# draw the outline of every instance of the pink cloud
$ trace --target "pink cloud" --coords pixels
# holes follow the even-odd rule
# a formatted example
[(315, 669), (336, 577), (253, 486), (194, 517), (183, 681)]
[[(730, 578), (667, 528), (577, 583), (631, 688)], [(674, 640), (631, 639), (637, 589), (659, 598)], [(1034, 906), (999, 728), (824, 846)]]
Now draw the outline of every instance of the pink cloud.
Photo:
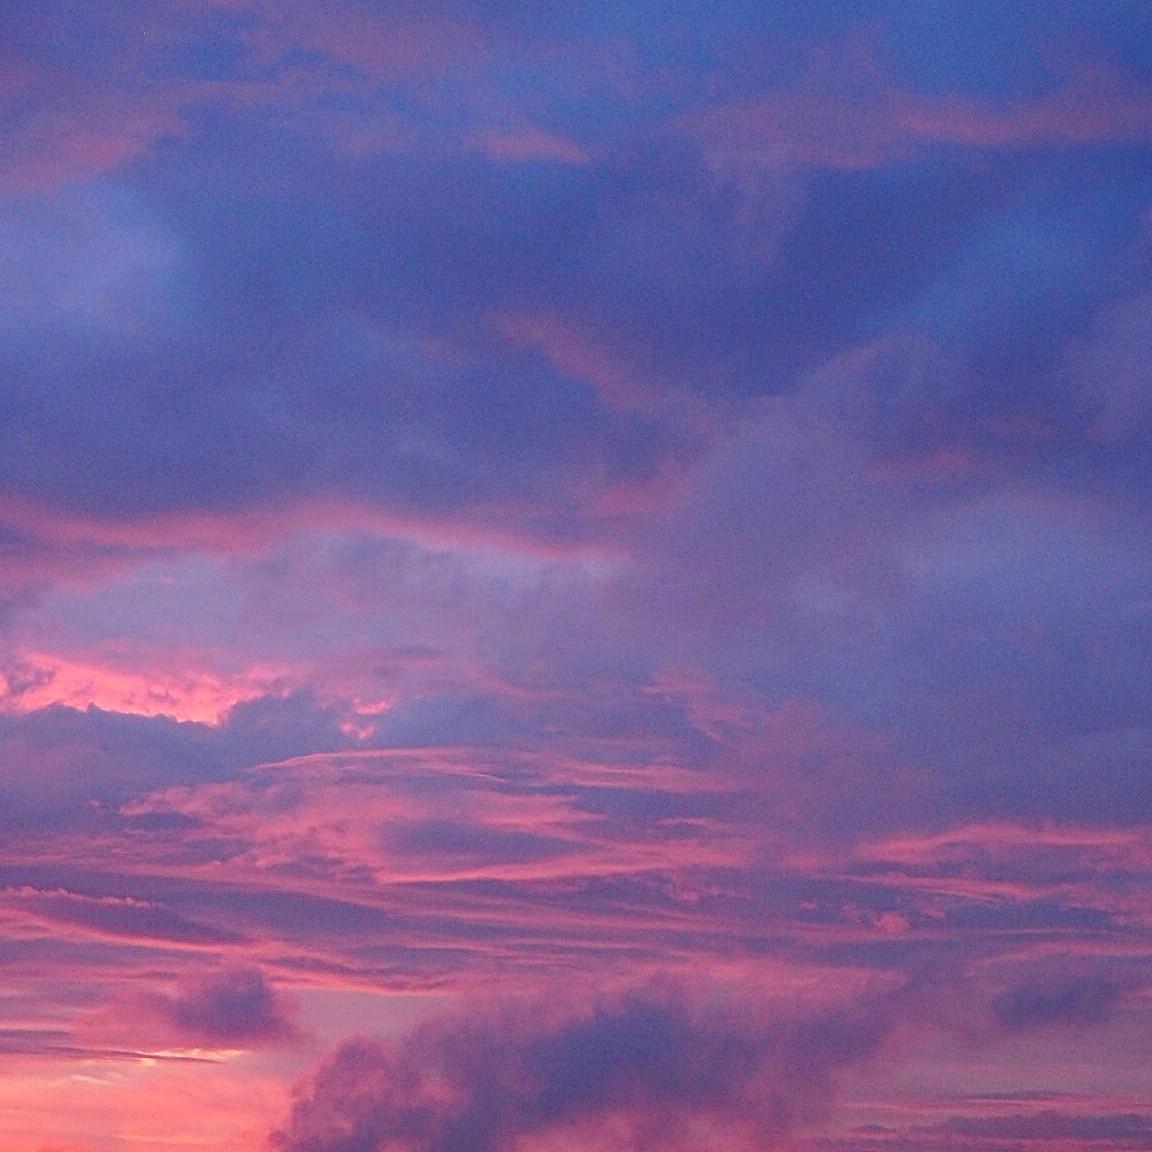
[(235, 934), (193, 921), (159, 903), (128, 897), (120, 898), (109, 896), (91, 897), (64, 890), (40, 891), (31, 888), (3, 892), (4, 900), (26, 911), (30, 919), (50, 926), (63, 937), (77, 939), (87, 938), (130, 942), (148, 941), (174, 948), (190, 947), (194, 948), (217, 947), (240, 941)]
[[(337, 114), (319, 116), (306, 105), (319, 94), (397, 81), (416, 83), (443, 76), (448, 67), (480, 59), (487, 51), (484, 32), (475, 24), (445, 17), (383, 15), (352, 4), (319, 12), (310, 6), (243, 0), (237, 4), (215, 3), (187, 6), (192, 23), (176, 32), (159, 20), (136, 24), (128, 13), (115, 31), (120, 66), (94, 78), (49, 71), (13, 54), (0, 61), (0, 112), (7, 111), (4, 154), (0, 159), (0, 192), (21, 195), (41, 193), (111, 173), (146, 154), (165, 140), (186, 135), (188, 113), (207, 104), (249, 111), (262, 106), (284, 110), (341, 141), (350, 153), (363, 154), (393, 149), (408, 139), (408, 128), (384, 108), (368, 126)], [(259, 21), (238, 36), (246, 53), (246, 72), (239, 77), (219, 80), (174, 77), (162, 87), (145, 79), (143, 64), (160, 48), (177, 49), (220, 9), (229, 7), (257, 16)], [(493, 139), (491, 155), (513, 160), (536, 151), (544, 158), (575, 163), (572, 144), (530, 130)], [(321, 61), (301, 63), (303, 52), (320, 52)], [(353, 82), (346, 73), (351, 66), (360, 76)]]
[(1152, 139), (1152, 101), (1146, 92), (1106, 74), (1080, 73), (1066, 88), (1031, 103), (1022, 102), (1000, 108), (957, 97), (932, 99), (905, 93), (895, 95), (892, 120), (896, 128), (910, 139), (982, 147), (1054, 147), (1104, 143), (1140, 143)]
[[(203, 836), (225, 838), (244, 849), (230, 858), (230, 869), (255, 879), (261, 872), (296, 876), (301, 862), (311, 860), (304, 874), (329, 877), (336, 887), (360, 880), (384, 897), (393, 885), (417, 882), (431, 884), (486, 879), (530, 884), (671, 870), (674, 866), (737, 866), (747, 854), (740, 837), (724, 835), (708, 823), (672, 822), (666, 829), (657, 822), (623, 836), (601, 818), (584, 811), (559, 789), (511, 788), (499, 783), (515, 758), (509, 752), (457, 749), (319, 754), (254, 771), (247, 781), (168, 790), (125, 810), (132, 815), (177, 814), (203, 822)], [(637, 774), (616, 775), (595, 764), (585, 767), (570, 759), (554, 766), (528, 758), (520, 766), (529, 779), (562, 781), (567, 792), (587, 781), (589, 787), (639, 786)], [(186, 840), (200, 835), (189, 828)]]
[(87, 180), (113, 170), (146, 153), (161, 140), (183, 134), (185, 129), (179, 110), (169, 97), (128, 93), (106, 88), (89, 88), (68, 84), (61, 87), (57, 77), (36, 77), (18, 97), (24, 107), (6, 133), (7, 141), (0, 167), (0, 191), (22, 194), (42, 192), (70, 182)]
[(524, 128), (501, 132), (490, 132), (477, 137), (472, 146), (496, 160), (511, 163), (524, 163), (538, 161), (575, 165), (586, 165), (590, 163), (590, 158), (586, 151), (572, 141), (532, 126)]
[(839, 95), (814, 86), (774, 94), (683, 116), (674, 127), (699, 140), (706, 156), (719, 171), (730, 174), (750, 167), (779, 168), (804, 166), (852, 171), (879, 167), (911, 156), (918, 150), (935, 144), (977, 148), (1052, 148), (1109, 143), (1137, 143), (1152, 140), (1152, 101), (1145, 92), (1105, 75), (1084, 73), (1062, 90), (1034, 101), (998, 106), (965, 96), (938, 97), (890, 88), (875, 78), (861, 94)]
[(494, 317), (494, 326), (507, 338), (520, 346), (540, 350), (557, 371), (585, 381), (592, 386), (607, 406), (620, 410), (645, 409), (659, 403), (659, 391), (648, 382), (641, 380), (605, 342), (587, 329), (562, 317), (545, 314), (506, 314)]
[(457, 517), (449, 513), (424, 515), (357, 500), (308, 497), (274, 506), (222, 511), (179, 512), (112, 518), (95, 513), (81, 514), (20, 496), (0, 495), (0, 525), (7, 524), (45, 544), (61, 547), (83, 548), (132, 550), (144, 555), (121, 557), (128, 564), (155, 551), (192, 550), (255, 556), (283, 538), (313, 532), (329, 534), (343, 530), (370, 529), (384, 536), (410, 540), (434, 549), (487, 549), (532, 557), (560, 559), (619, 555), (623, 542), (590, 532), (570, 538), (542, 536), (539, 530), (540, 510), (527, 502), (499, 507), (472, 506)]

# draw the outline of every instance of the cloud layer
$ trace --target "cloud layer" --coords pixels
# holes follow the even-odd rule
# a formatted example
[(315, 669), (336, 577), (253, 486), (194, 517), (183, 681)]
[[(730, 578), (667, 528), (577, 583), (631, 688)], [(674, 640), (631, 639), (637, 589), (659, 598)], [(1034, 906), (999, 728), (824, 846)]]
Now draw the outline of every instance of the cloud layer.
[(803, 1152), (1147, 1146), (1152, 838), (1152, 550), (1150, 546), (1152, 283), (1152, 32), (1142, 3), (816, 3), (620, 4), (594, 11), (508, 4), (123, 0), (95, 7), (15, 0), (0, 15), (0, 1144), (17, 1152), (417, 1152), (787, 1146)]

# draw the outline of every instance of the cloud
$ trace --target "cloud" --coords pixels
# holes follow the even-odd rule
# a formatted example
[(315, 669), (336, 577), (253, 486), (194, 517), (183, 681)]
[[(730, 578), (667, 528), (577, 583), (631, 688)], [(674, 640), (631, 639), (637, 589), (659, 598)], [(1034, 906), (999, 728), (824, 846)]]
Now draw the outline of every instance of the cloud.
[(152, 1017), (161, 1030), (169, 1031), (187, 1045), (209, 1047), (244, 1047), (280, 1043), (297, 1038), (293, 1009), (289, 1002), (269, 984), (260, 969), (252, 967), (233, 967), (189, 983), (173, 994), (149, 994), (128, 1003), (128, 1010), (141, 1011)]
[(1152, 296), (1144, 295), (1115, 304), (1103, 310), (1097, 318), (1090, 334), (1067, 351), (1067, 372), (1090, 421), (1093, 434), (1102, 444), (1111, 446), (1124, 445), (1131, 451), (1138, 444), (1145, 442), (1152, 415), (1152, 388), (1146, 368), (1152, 349)]
[(220, 735), (230, 761), (244, 765), (282, 760), (314, 752), (338, 750), (356, 743), (345, 727), (350, 713), (343, 703), (330, 703), (318, 699), (314, 693), (304, 687), (284, 694), (267, 694), (240, 701), (233, 705), (221, 719)]
[(14, 902), (16, 909), (25, 909), (34, 917), (50, 925), (61, 935), (73, 934), (94, 939), (146, 942), (172, 946), (213, 947), (239, 943), (242, 937), (192, 920), (158, 903), (127, 897), (120, 898), (109, 896), (92, 897), (63, 890), (39, 891), (31, 888), (4, 891), (6, 901)]
[[(0, 1081), (0, 1144), (25, 1152), (46, 1141), (250, 1148), (297, 1062), (289, 988), (336, 1045), (345, 1026), (394, 1034), (397, 1015), (459, 997), (470, 1006), (404, 1039), (339, 1050), (302, 1092), (279, 1138), (289, 1152), (397, 1142), (429, 1152), (686, 1147), (813, 1145), (870, 1118), (915, 1144), (1021, 1145), (1031, 1136), (938, 1130), (951, 1114), (987, 1121), (992, 1102), (953, 1103), (956, 1084), (1002, 1092), (1002, 1113), (1052, 1106), (1099, 1117), (1147, 1096), (1146, 1035), (1152, 652), (1149, 533), (1149, 22), (1136, 0), (1080, 15), (1074, 5), (996, 0), (564, 6), (441, 0), (125, 0), (113, 5), (15, 0), (0, 7), (0, 840), (0, 1047), (17, 1073)], [(189, 1091), (193, 1071), (144, 1064), (152, 1043), (228, 1062)], [(1025, 1098), (1051, 1072), (1066, 1103)], [(894, 1028), (910, 1069), (894, 1077), (886, 1038)]]
[(576, 143), (533, 126), (518, 130), (489, 133), (476, 140), (474, 147), (497, 160), (512, 163), (545, 162), (582, 165), (590, 163), (590, 158)]
[(1053, 1026), (1081, 1026), (1102, 1023), (1122, 1000), (1125, 990), (1120, 983), (1103, 979), (1067, 979), (1062, 982), (1036, 986), (1020, 986), (1003, 993), (994, 1000), (992, 1006), (996, 1018), (1003, 1026), (1012, 1031)]
[(150, 106), (145, 100), (107, 92), (83, 90), (62, 101), (57, 93), (41, 101), (40, 92), (31, 99), (40, 106), (22, 117), (10, 134), (11, 147), (0, 164), (0, 192), (25, 195), (50, 191), (59, 186), (88, 181), (140, 157), (160, 141), (181, 135), (185, 129), (180, 113), (162, 104)]
[(990, 1140), (1002, 1141), (1055, 1142), (1062, 1145), (1069, 1141), (1086, 1141), (1104, 1143), (1111, 1148), (1145, 1148), (1152, 1139), (1152, 1119), (1146, 1115), (1129, 1112), (1084, 1115), (1043, 1109), (1027, 1116), (977, 1117), (956, 1117), (941, 1125), (937, 1131), (940, 1136), (966, 1137), (981, 1145)]
[[(991, 1148), (1032, 1149), (1036, 1148), (1097, 1147), (1134, 1152), (1146, 1150), (1152, 1130), (1152, 1122), (1146, 1114), (1125, 1110), (1084, 1112), (1027, 1106), (1030, 1102), (1024, 1100), (1025, 1110), (988, 1115), (953, 1115), (937, 1123), (899, 1126), (891, 1122), (860, 1125), (839, 1136), (821, 1140), (819, 1147), (840, 1152), (977, 1152)], [(991, 1100), (987, 1103), (994, 1108), (997, 1102)]]
[(366, 1038), (347, 1042), (324, 1063), (296, 1101), (289, 1123), (271, 1137), (279, 1152), (377, 1152), (385, 1146), (433, 1152), (505, 1152), (525, 1140), (560, 1132), (568, 1139), (603, 1141), (606, 1147), (691, 1147), (702, 1131), (720, 1132), (737, 1147), (776, 1147), (800, 1124), (817, 1119), (829, 1102), (837, 1075), (871, 1057), (882, 1042), (887, 1026), (881, 1015), (792, 1018), (673, 987), (634, 993), (564, 1013), (540, 1004), (457, 1018), (426, 1026), (392, 1047)]
[(210, 730), (197, 724), (107, 712), (92, 707), (84, 711), (61, 707), (52, 707), (22, 715), (0, 715), (0, 790), (5, 798), (5, 814), (0, 824), (29, 831), (45, 831), (61, 823), (91, 823), (97, 819), (96, 808), (115, 805), (174, 780), (206, 780), (218, 775), (222, 767)]
[(5, 807), (0, 826), (8, 831), (47, 832), (69, 826), (104, 827), (112, 812), (172, 785), (197, 786), (224, 779), (244, 766), (318, 750), (335, 750), (356, 742), (339, 727), (346, 711), (320, 701), (306, 690), (293, 694), (256, 696), (233, 707), (217, 725), (87, 707), (82, 709), (56, 705), (24, 712), (0, 712), (0, 791)]
[(995, 149), (1070, 148), (1115, 143), (1137, 145), (1152, 139), (1152, 101), (1137, 85), (1090, 73), (1079, 75), (1073, 84), (1031, 101), (993, 102), (965, 93), (942, 96), (902, 90), (888, 83), (876, 67), (849, 60), (845, 71), (857, 81), (855, 85), (841, 77), (831, 83), (815, 83), (683, 116), (674, 127), (700, 141), (706, 157), (719, 173), (760, 168), (813, 167), (856, 171), (906, 162), (931, 146)]
[(484, 56), (489, 48), (484, 29), (469, 16), (467, 6), (449, 3), (421, 6), (418, 11), (405, 4), (383, 11), (360, 0), (345, 0), (323, 11), (301, 4), (270, 4), (263, 0), (246, 0), (237, 6), (260, 14), (264, 52), (275, 46), (286, 55), (305, 49), (318, 50), (335, 60), (352, 65), (375, 81), (422, 80), (441, 75), (452, 65), (459, 67)]

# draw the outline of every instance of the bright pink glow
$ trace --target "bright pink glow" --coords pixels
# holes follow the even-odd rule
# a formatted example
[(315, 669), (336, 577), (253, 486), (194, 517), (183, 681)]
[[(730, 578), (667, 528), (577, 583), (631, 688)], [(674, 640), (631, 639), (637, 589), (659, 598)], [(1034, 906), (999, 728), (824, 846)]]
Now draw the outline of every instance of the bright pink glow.
[[(26, 712), (59, 704), (81, 710), (88, 707), (147, 716), (170, 716), (176, 719), (213, 723), (238, 701), (253, 698), (285, 684), (288, 667), (252, 667), (237, 675), (227, 675), (207, 667), (197, 668), (192, 660), (183, 661), (176, 669), (160, 666), (145, 653), (108, 646), (105, 650), (73, 655), (28, 651), (19, 653), (20, 676), (23, 683), (18, 694), (12, 694), (10, 681), (7, 686), (7, 707)], [(0, 676), (0, 696), (4, 696), (4, 678)]]
[[(187, 1063), (145, 1056), (130, 1060), (84, 1059), (5, 1062), (4, 1075), (0, 1077), (0, 1139), (10, 1152), (100, 1152), (108, 1148), (211, 1148), (226, 1152), (254, 1152), (262, 1146), (262, 1118), (287, 1106), (286, 1092), (270, 1069), (238, 1062), (234, 1054), (210, 1054)], [(150, 1101), (145, 1109), (135, 1103), (143, 1099)]]

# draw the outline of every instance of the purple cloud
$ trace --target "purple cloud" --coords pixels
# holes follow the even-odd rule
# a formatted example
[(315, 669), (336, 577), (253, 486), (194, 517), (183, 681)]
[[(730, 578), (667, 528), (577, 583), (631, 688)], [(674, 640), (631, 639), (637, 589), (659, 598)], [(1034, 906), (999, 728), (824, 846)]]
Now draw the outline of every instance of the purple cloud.
[(761, 1147), (777, 1146), (799, 1123), (818, 1117), (828, 1101), (836, 1075), (873, 1055), (887, 1028), (881, 1016), (779, 1019), (744, 1003), (697, 1002), (687, 989), (636, 993), (568, 1014), (541, 1006), (449, 1020), (427, 1026), (394, 1047), (366, 1039), (351, 1040), (325, 1061), (295, 1105), (288, 1126), (272, 1135), (272, 1146), (284, 1152), (375, 1152), (387, 1146), (445, 1152), (466, 1148), (495, 1152), (512, 1147), (522, 1138), (563, 1131), (569, 1139), (612, 1131), (630, 1147), (689, 1147), (697, 1125)]
[(245, 1046), (284, 1042), (296, 1038), (297, 1034), (291, 1007), (284, 997), (271, 987), (258, 968), (234, 967), (209, 976), (170, 995), (154, 994), (141, 1000), (139, 1006), (185, 1042), (210, 1046)]
[(1116, 982), (1102, 979), (1074, 979), (1058, 983), (1013, 988), (995, 999), (992, 1006), (997, 1020), (1010, 1030), (1066, 1025), (1081, 1026), (1103, 1022), (1122, 999), (1125, 989)]

